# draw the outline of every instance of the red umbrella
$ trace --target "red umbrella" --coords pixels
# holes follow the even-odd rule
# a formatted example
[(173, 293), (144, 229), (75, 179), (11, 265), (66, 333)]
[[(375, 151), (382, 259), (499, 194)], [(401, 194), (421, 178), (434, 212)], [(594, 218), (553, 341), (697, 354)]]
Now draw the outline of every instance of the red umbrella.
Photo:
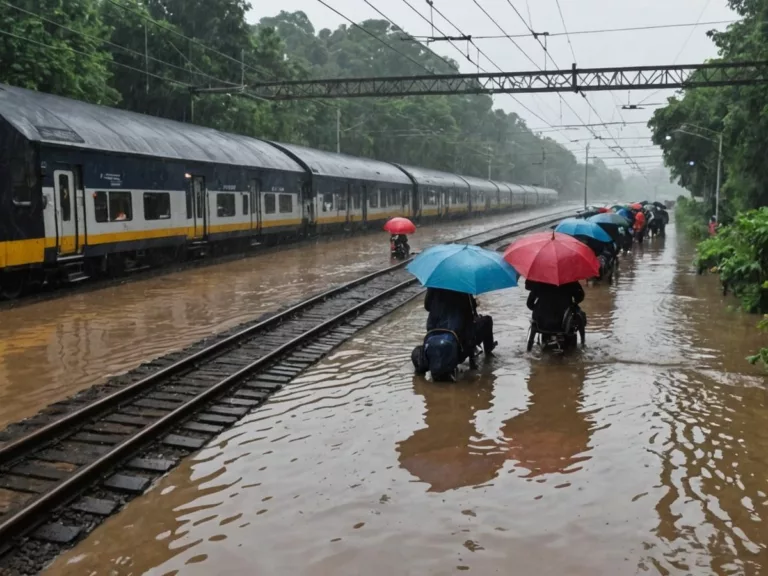
[(598, 208), (598, 210), (599, 213), (606, 213), (610, 212), (610, 208), (606, 207), (602, 207)]
[(641, 211), (643, 210), (643, 208), (642, 204), (638, 203), (634, 203), (630, 205), (630, 207), (632, 210)]
[(395, 217), (388, 221), (384, 226), (384, 230), (393, 234), (412, 234), (416, 232), (416, 227), (409, 219), (401, 217)]
[(544, 232), (530, 235), (522, 238), (509, 246), (503, 258), (528, 280), (556, 285), (560, 285), (599, 276), (599, 263), (591, 249), (571, 236), (554, 232)]

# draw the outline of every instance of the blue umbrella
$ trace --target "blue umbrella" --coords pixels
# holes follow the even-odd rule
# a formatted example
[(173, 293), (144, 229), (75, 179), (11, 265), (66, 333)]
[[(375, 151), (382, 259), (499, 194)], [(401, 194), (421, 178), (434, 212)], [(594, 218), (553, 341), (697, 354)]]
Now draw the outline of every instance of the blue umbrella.
[(582, 236), (595, 239), (601, 242), (612, 242), (610, 235), (596, 223), (581, 219), (569, 218), (561, 222), (554, 231), (573, 236)]
[(624, 218), (628, 221), (631, 221), (633, 218), (630, 211), (626, 209), (622, 209), (618, 211), (618, 215)]
[(516, 286), (518, 275), (514, 268), (506, 262), (500, 254), (471, 245), (447, 244), (432, 247), (421, 253), (408, 265), (407, 270), (417, 277), (425, 287), (440, 288), (475, 295)]

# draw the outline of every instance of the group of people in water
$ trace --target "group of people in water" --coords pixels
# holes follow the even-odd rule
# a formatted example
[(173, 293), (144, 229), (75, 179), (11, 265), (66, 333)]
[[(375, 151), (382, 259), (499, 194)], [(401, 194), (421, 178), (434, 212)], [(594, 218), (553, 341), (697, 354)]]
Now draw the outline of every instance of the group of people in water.
[[(428, 314), (426, 325), (427, 332), (422, 344), (412, 350), (412, 361), (417, 374), (431, 373), (434, 381), (451, 381), (456, 379), (459, 365), (468, 360), (470, 369), (476, 369), (476, 357), (481, 352), (490, 357), (498, 344), (494, 337), (492, 316), (479, 314), (477, 299), (470, 294), (439, 288), (428, 288), (423, 305)], [(584, 290), (578, 281), (558, 285), (526, 280), (525, 288), (528, 292), (527, 307), (532, 313), (528, 350), (532, 349), (535, 337), (540, 335), (543, 346), (554, 343), (563, 348), (576, 346), (579, 334), (583, 342), (588, 318), (580, 306), (586, 296)], [(647, 204), (640, 209), (626, 209), (626, 217), (628, 224), (614, 242), (594, 242), (586, 238), (582, 240), (595, 254), (600, 264), (600, 275), (594, 280), (600, 280), (606, 275), (611, 278), (620, 250), (628, 251), (635, 240), (641, 244), (645, 236), (664, 235), (669, 218), (663, 204)], [(394, 250), (396, 238), (392, 238)]]
[[(422, 345), (416, 347), (412, 353), (412, 361), (417, 373), (424, 374), (430, 372), (434, 380), (455, 380), (459, 365), (468, 360), (470, 369), (477, 369), (476, 357), (481, 352), (490, 357), (498, 344), (494, 337), (492, 316), (478, 313), (478, 302), (473, 295), (437, 288), (428, 288), (423, 305), (428, 314), (426, 326), (427, 332)], [(575, 334), (584, 331), (587, 321), (586, 315), (579, 306), (586, 296), (579, 281), (558, 286), (539, 282), (526, 281), (525, 287), (529, 292), (527, 306), (532, 312), (532, 322), (544, 339), (554, 339), (561, 335), (575, 338)]]

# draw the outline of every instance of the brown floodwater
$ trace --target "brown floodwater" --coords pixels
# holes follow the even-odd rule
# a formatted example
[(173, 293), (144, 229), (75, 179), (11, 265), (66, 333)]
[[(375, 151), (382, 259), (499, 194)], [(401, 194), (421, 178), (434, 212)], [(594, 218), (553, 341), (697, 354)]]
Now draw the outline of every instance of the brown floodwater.
[(697, 277), (690, 267), (691, 247), (679, 244), (672, 229), (667, 238), (644, 247), (624, 261), (617, 285), (588, 287), (585, 307), (590, 319), (587, 348), (566, 356), (525, 352), (528, 315), (523, 288), (481, 297), (481, 307), (494, 315), (499, 346), (497, 356), (452, 384), (435, 384), (412, 374), (409, 349), (419, 341), (426, 318), (418, 301), (363, 332), (167, 476), (52, 565), (46, 575), (371, 575), (517, 574), (521, 575), (768, 574), (768, 407), (765, 396), (766, 372), (745, 362), (745, 356), (768, 341), (753, 329), (757, 319), (729, 310), (714, 277)]
[[(95, 291), (71, 295), (0, 312), (0, 430), (10, 423), (32, 415), (46, 406), (131, 369), (144, 362), (183, 348), (207, 336), (227, 329), (285, 305), (390, 264), (388, 235), (384, 232), (287, 248), (223, 264), (170, 274)], [(560, 211), (568, 206), (559, 206), (422, 228), (409, 239), (414, 249), (472, 234), (511, 222)]]

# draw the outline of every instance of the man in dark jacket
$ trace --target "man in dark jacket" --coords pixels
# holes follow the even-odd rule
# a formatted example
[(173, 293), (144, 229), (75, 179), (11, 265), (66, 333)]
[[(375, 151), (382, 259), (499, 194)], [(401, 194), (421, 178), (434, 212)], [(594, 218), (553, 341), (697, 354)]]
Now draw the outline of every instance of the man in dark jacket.
[(482, 344), (485, 353), (490, 354), (496, 346), (493, 336), (493, 322), (491, 316), (480, 316), (477, 312), (477, 304), (475, 298), (471, 295), (443, 289), (428, 288), (425, 298), (424, 307), (429, 313), (427, 321), (427, 331), (442, 329), (452, 331), (458, 336), (462, 350), (462, 360), (468, 356), (473, 364), (475, 347)]
[(434, 288), (428, 288), (425, 298), (424, 305), (425, 310), (429, 313), (426, 327), (428, 332), (435, 330), (447, 330), (456, 334), (463, 352), (463, 359), (470, 355), (470, 351), (474, 350), (473, 324), (474, 320), (474, 313), (469, 295), (449, 290)]
[(566, 311), (572, 306), (578, 306), (585, 298), (584, 292), (579, 282), (574, 282), (558, 286), (538, 282), (526, 281), (526, 289), (530, 291), (526, 306), (533, 311), (533, 319), (542, 329), (550, 331), (561, 331)]

